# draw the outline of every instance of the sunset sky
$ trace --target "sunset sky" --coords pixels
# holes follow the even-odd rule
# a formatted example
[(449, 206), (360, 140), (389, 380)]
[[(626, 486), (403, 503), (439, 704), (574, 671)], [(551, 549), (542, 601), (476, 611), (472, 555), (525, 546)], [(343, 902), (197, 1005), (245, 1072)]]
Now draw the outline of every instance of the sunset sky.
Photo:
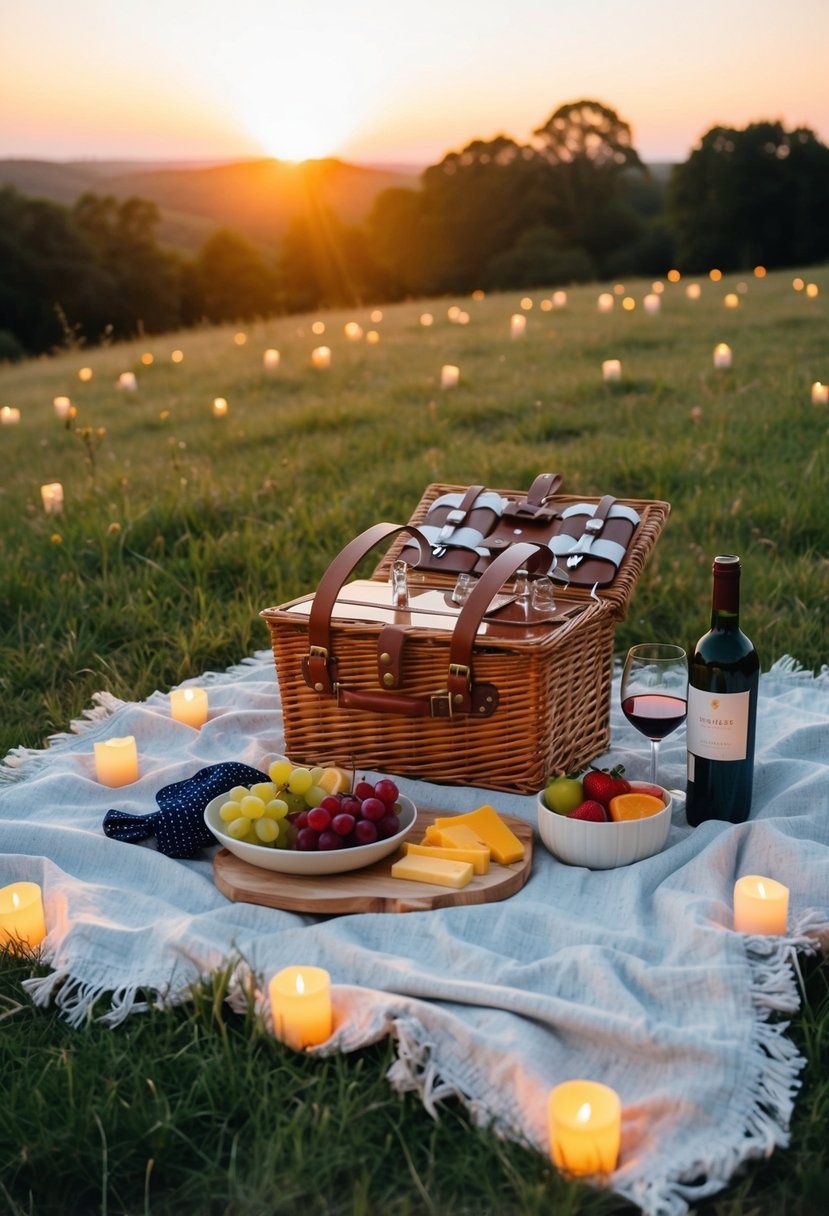
[(716, 123), (739, 127), (763, 118), (780, 119), (789, 127), (807, 125), (829, 143), (829, 0), (697, 0), (687, 5), (657, 0), (449, 0), (292, 0), (122, 0), (33, 0), (13, 5), (6, 0), (0, 18), (0, 158), (73, 159), (201, 159), (264, 156), (292, 159), (333, 154), (352, 161), (433, 163), (473, 139), (505, 133), (523, 142), (561, 103), (589, 98), (606, 102), (633, 126), (634, 145), (647, 162), (684, 160), (701, 135)]

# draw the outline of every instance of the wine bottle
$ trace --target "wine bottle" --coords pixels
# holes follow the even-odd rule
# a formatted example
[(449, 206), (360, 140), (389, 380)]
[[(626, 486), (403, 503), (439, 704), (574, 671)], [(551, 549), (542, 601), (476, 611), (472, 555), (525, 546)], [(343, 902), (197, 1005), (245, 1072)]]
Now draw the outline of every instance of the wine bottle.
[(738, 824), (749, 817), (752, 793), (756, 718), (760, 663), (755, 647), (739, 626), (740, 558), (724, 554), (714, 558), (711, 629), (698, 641), (689, 665), (687, 728), (687, 821), (692, 827), (712, 818)]

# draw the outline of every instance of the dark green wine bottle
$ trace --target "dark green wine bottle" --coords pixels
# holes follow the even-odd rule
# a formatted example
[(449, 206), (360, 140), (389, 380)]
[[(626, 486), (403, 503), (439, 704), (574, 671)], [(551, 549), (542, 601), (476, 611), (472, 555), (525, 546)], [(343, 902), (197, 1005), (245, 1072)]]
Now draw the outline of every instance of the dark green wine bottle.
[(686, 817), (692, 827), (711, 819), (740, 823), (749, 818), (752, 794), (756, 719), (760, 664), (756, 649), (739, 627), (740, 561), (738, 556), (726, 555), (714, 558), (711, 629), (698, 641), (689, 665), (687, 729), (688, 767)]

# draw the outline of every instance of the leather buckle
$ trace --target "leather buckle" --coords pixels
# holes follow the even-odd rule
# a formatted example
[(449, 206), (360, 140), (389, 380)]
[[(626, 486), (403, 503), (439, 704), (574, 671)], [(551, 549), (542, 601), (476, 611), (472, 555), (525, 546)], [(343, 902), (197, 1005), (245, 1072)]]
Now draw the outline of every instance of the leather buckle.
[(455, 663), (450, 663), (449, 668), (449, 676), (458, 676), (465, 679), (468, 685), (471, 681), (471, 668), (467, 665)]
[(430, 712), (432, 718), (453, 718), (453, 708), (451, 698), (448, 689), (430, 695)]

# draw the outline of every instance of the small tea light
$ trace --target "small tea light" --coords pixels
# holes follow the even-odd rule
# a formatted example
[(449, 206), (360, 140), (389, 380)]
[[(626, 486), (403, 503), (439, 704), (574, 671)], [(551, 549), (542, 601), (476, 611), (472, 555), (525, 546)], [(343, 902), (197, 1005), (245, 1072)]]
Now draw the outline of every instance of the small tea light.
[(311, 362), (313, 367), (319, 369), (326, 369), (330, 367), (332, 357), (330, 348), (326, 346), (321, 346), (314, 349), (311, 354)]
[(734, 887), (734, 931), (759, 935), (781, 935), (786, 932), (788, 913), (789, 889), (775, 880), (750, 874), (737, 880)]
[(724, 304), (726, 308), (734, 309), (739, 307), (740, 302), (738, 293), (728, 293), (724, 298)]
[(458, 317), (461, 311), (460, 307), (457, 305), (452, 305), (447, 310), (447, 319), (453, 323), (457, 322)]
[(456, 387), (459, 381), (459, 368), (454, 365), (443, 365), (441, 372), (441, 378), (440, 383), (442, 389), (446, 389)]
[(71, 408), (71, 399), (67, 396), (58, 396), (53, 399), (53, 407), (58, 418), (62, 419), (66, 418)]
[(45, 484), (40, 487), (42, 502), (44, 510), (47, 514), (62, 514), (64, 503), (64, 493), (62, 484), (58, 482)]
[(184, 358), (184, 352), (179, 349), (175, 349), (171, 354), (171, 361), (177, 364), (183, 362)]
[(540, 306), (541, 311), (546, 312), (552, 311), (555, 307), (551, 298), (545, 298), (540, 301)]
[(269, 995), (274, 1032), (277, 1039), (297, 1050), (323, 1043), (331, 1036), (333, 1023), (329, 972), (321, 968), (308, 966), (290, 966), (279, 971), (269, 982)]
[(652, 292), (655, 294), (660, 295), (664, 293), (665, 287), (664, 283), (660, 280), (652, 282)]
[(33, 882), (19, 881), (0, 889), (0, 947), (10, 943), (18, 943), (33, 947), (38, 946), (46, 935), (46, 929), (41, 889), (39, 885)]
[(422, 327), (429, 327), (433, 325), (434, 319), (433, 314), (426, 312), (421, 314), (419, 320)]
[(87, 366), (79, 369), (78, 373), (78, 377), (81, 382), (86, 383), (92, 380), (93, 376), (93, 369)]
[(135, 375), (132, 371), (121, 372), (118, 378), (117, 386), (120, 390), (127, 391), (135, 391), (137, 388), (137, 380)]
[(233, 340), (235, 345), (241, 347), (247, 344), (248, 337), (246, 333), (240, 331), (240, 332), (235, 333)]
[(380, 333), (376, 330), (367, 330), (365, 337), (366, 343), (372, 345), (380, 343)]
[(680, 282), (682, 276), (680, 270), (673, 268), (668, 271), (667, 276), (668, 281), (672, 283), (676, 283)]
[(513, 339), (523, 337), (526, 331), (526, 316), (522, 313), (512, 314), (510, 321), (510, 337)]
[(609, 359), (602, 362), (602, 368), (603, 380), (607, 382), (616, 381), (620, 381), (622, 372), (621, 361), (617, 359)]
[(722, 272), (717, 268), (712, 268), (708, 273), (709, 279), (713, 282), (719, 282), (722, 278)]
[(311, 331), (314, 335), (320, 336), (325, 333), (326, 327), (325, 322), (319, 320), (312, 322)]
[(533, 306), (533, 301), (531, 297), (523, 297), (520, 302), (521, 309), (527, 311), (532, 310)]
[(690, 283), (686, 285), (685, 292), (687, 299), (692, 300), (698, 300), (701, 295), (701, 285), (698, 283)]
[(344, 333), (347, 339), (351, 341), (357, 341), (362, 339), (364, 332), (361, 325), (354, 321), (349, 321), (344, 327)]
[(138, 780), (138, 762), (136, 741), (133, 735), (125, 737), (114, 737), (94, 745), (95, 764), (97, 780), (102, 784), (111, 787), (119, 787)]
[(808, 298), (816, 298), (820, 295), (819, 286), (815, 283), (811, 282), (806, 284), (805, 293)]
[(204, 688), (196, 687), (189, 687), (184, 689), (176, 689), (170, 692), (170, 706), (172, 718), (197, 729), (201, 727), (208, 719), (208, 694)]
[(223, 417), (227, 415), (228, 411), (228, 404), (226, 399), (222, 397), (217, 397), (213, 399), (212, 411), (214, 416), (219, 417)]
[(613, 294), (605, 292), (600, 294), (597, 301), (597, 305), (599, 313), (608, 313), (613, 311), (615, 302)]
[(615, 1170), (618, 1160), (621, 1137), (621, 1104), (618, 1094), (611, 1088), (596, 1082), (581, 1080), (574, 1080), (557, 1085), (550, 1093), (548, 1107), (550, 1152), (553, 1162), (560, 1169), (571, 1176), (608, 1175)]
[(151, 366), (154, 362), (154, 355), (150, 352), (146, 352), (141, 355), (141, 363), (146, 366)]
[(265, 369), (269, 371), (275, 370), (279, 367), (280, 361), (280, 351), (270, 348), (263, 353), (263, 364)]
[(566, 307), (568, 300), (567, 292), (563, 290), (556, 290), (552, 296), (552, 303), (556, 309)]
[(812, 384), (811, 389), (811, 400), (812, 404), (821, 405), (829, 404), (829, 385), (817, 381)]
[(19, 423), (20, 419), (20, 409), (16, 407), (4, 406), (0, 410), (0, 424), (5, 425), (14, 425)]
[(379, 324), (383, 319), (383, 313), (381, 309), (373, 309), (370, 314), (370, 321), (374, 324)]
[(471, 299), (476, 302), (482, 301), (485, 297), (485, 292), (481, 289), (477, 289), (472, 292)]
[(729, 369), (732, 365), (732, 351), (729, 345), (725, 343), (720, 343), (715, 346), (713, 354), (713, 361), (715, 369)]
[(643, 308), (648, 315), (658, 315), (661, 310), (661, 299), (659, 294), (651, 293), (644, 297), (643, 302)]
[(459, 325), (464, 325), (468, 324), (470, 320), (470, 316), (468, 312), (464, 310), (460, 310), (457, 316), (456, 320)]

